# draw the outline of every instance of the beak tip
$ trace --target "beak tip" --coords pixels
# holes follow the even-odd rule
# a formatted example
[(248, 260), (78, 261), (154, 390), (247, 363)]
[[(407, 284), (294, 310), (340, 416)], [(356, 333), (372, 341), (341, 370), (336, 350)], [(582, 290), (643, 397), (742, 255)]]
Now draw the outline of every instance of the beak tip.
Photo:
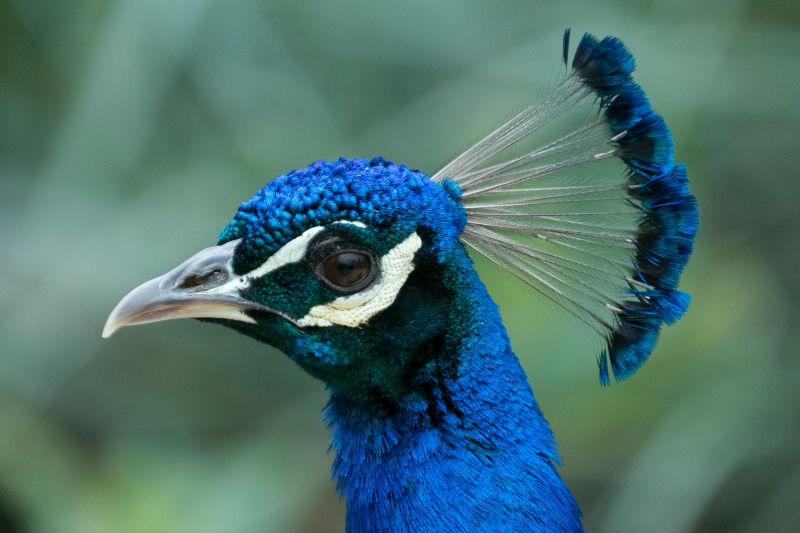
[(114, 323), (109, 316), (109, 320), (106, 323), (103, 329), (102, 334), (103, 339), (109, 338), (119, 328), (119, 324)]

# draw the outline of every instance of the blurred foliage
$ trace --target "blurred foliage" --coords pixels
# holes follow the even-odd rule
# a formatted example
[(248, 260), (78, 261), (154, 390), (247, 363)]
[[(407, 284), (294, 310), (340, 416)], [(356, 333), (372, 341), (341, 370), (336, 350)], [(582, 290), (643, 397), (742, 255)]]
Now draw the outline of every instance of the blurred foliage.
[(640, 62), (636, 76), (673, 130), (679, 160), (686, 161), (704, 214), (697, 250), (681, 285), (695, 297), (686, 319), (665, 331), (653, 359), (631, 381), (602, 389), (597, 384), (593, 342), (544, 302), (486, 267), (482, 272), (503, 311), (513, 342), (560, 443), (566, 465), (562, 471), (584, 510), (587, 530), (608, 532), (791, 531), (800, 523), (800, 327), (800, 266), (797, 156), (800, 151), (800, 4), (795, 0), (580, 1), (553, 3), (507, 1), (283, 2), (188, 0), (81, 1), (0, 0), (0, 502), (1, 532), (305, 532), (342, 530), (344, 511), (330, 480), (327, 432), (318, 415), (326, 397), (323, 388), (276, 351), (221, 328), (185, 321), (125, 329), (106, 342), (99, 338), (106, 315), (125, 292), (213, 242), (238, 205), (271, 177), (321, 158), (380, 155), (430, 172), (562, 76), (560, 37), (564, 28), (623, 37)]

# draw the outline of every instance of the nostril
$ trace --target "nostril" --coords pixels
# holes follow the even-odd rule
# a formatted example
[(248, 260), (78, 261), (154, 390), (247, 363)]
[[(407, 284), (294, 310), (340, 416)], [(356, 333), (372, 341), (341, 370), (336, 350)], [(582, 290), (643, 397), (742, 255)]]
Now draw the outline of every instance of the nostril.
[(224, 279), (223, 271), (217, 267), (204, 273), (193, 273), (186, 276), (176, 285), (176, 288), (181, 289), (191, 289), (203, 287), (215, 286), (221, 283)]

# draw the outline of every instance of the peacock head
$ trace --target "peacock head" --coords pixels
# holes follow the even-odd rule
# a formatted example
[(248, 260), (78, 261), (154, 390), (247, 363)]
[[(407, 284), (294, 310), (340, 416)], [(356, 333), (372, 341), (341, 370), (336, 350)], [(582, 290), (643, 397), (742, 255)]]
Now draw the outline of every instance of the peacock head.
[(467, 220), (456, 183), (448, 180), (438, 184), (422, 173), (377, 157), (371, 160), (342, 158), (333, 162), (319, 161), (274, 179), (243, 204), (221, 233), (217, 245), (203, 250), (169, 272), (140, 286), (123, 299), (109, 317), (103, 336), (108, 336), (121, 326), (179, 318), (196, 318), (219, 323), (279, 348), (301, 366), (336, 389), (371, 398), (404, 395), (410, 385), (400, 379), (414, 359), (424, 357), (425, 347), (442, 331), (451, 291), (443, 282), (445, 267), (455, 250), (464, 250), (458, 240)]
[[(219, 322), (277, 347), (334, 388), (381, 397), (402, 395), (433, 359), (441, 334), (457, 325), (444, 322), (483, 298), (477, 285), (464, 282), (474, 274), (464, 246), (513, 275), (598, 334), (606, 342), (598, 360), (601, 382), (608, 384), (611, 370), (617, 380), (629, 378), (650, 357), (662, 326), (675, 323), (688, 308), (690, 297), (676, 287), (691, 253), (700, 218), (696, 200), (689, 190), (686, 166), (675, 162), (670, 131), (633, 78), (634, 60), (622, 42), (612, 36), (599, 40), (587, 34), (579, 42), (568, 76), (539, 101), (526, 108), (431, 176), (376, 158), (318, 162), (273, 180), (242, 206), (222, 232), (217, 246), (202, 251), (169, 273), (139, 287), (121, 301), (108, 320), (104, 336), (124, 325), (187, 317)], [(498, 317), (483, 316), (485, 327), (501, 328)], [(569, 30), (562, 43), (565, 66), (569, 52)]]

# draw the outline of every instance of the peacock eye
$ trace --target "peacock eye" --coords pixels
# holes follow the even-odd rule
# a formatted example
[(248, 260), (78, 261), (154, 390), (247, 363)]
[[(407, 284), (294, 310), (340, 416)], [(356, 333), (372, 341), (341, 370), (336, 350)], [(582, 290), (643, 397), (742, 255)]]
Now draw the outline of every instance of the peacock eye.
[(371, 283), (375, 278), (376, 272), (372, 256), (359, 250), (337, 250), (323, 259), (318, 268), (318, 274), (332, 289), (342, 294), (350, 294), (360, 291)]

